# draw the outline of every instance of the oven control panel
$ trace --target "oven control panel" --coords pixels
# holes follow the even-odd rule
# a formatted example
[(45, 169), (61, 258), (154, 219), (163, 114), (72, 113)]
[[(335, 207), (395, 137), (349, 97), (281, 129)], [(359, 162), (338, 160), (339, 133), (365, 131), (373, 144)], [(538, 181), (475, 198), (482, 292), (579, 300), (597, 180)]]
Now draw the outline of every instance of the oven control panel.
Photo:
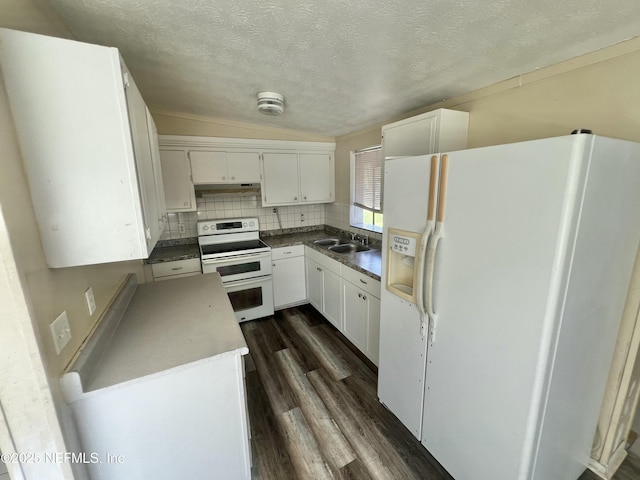
[(240, 218), (238, 219), (223, 219), (202, 221), (197, 223), (198, 236), (206, 235), (235, 233), (259, 231), (259, 223), (257, 218)]

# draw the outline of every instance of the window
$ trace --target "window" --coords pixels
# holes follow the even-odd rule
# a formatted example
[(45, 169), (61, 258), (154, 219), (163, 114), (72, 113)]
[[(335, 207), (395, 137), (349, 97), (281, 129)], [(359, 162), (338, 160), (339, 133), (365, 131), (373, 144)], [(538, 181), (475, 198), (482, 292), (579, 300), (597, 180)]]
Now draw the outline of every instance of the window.
[(383, 163), (381, 146), (376, 146), (354, 151), (351, 156), (351, 194), (350, 225), (355, 227), (377, 232), (382, 232), (383, 221), (382, 208), (382, 197)]

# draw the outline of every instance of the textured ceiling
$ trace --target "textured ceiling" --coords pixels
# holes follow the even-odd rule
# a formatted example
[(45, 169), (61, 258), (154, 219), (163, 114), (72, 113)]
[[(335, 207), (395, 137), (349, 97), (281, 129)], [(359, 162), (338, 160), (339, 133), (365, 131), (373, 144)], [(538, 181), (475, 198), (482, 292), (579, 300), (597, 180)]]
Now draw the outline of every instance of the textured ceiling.
[[(393, 116), (640, 35), (640, 17), (636, 0), (388, 0), (375, 2), (362, 0), (48, 0), (78, 40), (118, 47), (150, 107), (279, 127), (332, 136), (348, 133), (387, 120)], [(267, 117), (256, 112), (256, 93), (263, 90), (279, 92), (285, 96), (285, 113), (279, 117)]]

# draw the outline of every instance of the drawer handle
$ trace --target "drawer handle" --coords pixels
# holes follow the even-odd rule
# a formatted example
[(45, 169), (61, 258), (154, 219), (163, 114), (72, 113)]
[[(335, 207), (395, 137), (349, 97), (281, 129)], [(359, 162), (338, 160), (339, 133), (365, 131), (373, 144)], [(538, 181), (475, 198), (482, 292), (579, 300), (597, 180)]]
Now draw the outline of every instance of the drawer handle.
[(359, 279), (361, 283), (366, 284), (367, 284), (367, 282), (361, 279)]
[(288, 255), (288, 254), (292, 254), (292, 251), (285, 251), (287, 252), (283, 252), (283, 254)]
[(180, 266), (182, 267), (174, 267), (170, 270), (174, 271), (177, 271), (182, 269), (185, 267)]

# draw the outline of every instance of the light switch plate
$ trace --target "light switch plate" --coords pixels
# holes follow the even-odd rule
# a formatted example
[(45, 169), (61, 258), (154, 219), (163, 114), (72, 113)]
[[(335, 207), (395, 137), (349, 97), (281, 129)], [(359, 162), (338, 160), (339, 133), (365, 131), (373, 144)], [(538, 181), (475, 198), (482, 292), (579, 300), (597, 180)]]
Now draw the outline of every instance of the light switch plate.
[(61, 354), (60, 353), (72, 338), (68, 319), (66, 311), (64, 311), (50, 324), (50, 328), (57, 354)]
[(94, 295), (92, 287), (89, 287), (85, 292), (85, 296), (90, 316), (95, 312), (96, 308), (96, 304)]

